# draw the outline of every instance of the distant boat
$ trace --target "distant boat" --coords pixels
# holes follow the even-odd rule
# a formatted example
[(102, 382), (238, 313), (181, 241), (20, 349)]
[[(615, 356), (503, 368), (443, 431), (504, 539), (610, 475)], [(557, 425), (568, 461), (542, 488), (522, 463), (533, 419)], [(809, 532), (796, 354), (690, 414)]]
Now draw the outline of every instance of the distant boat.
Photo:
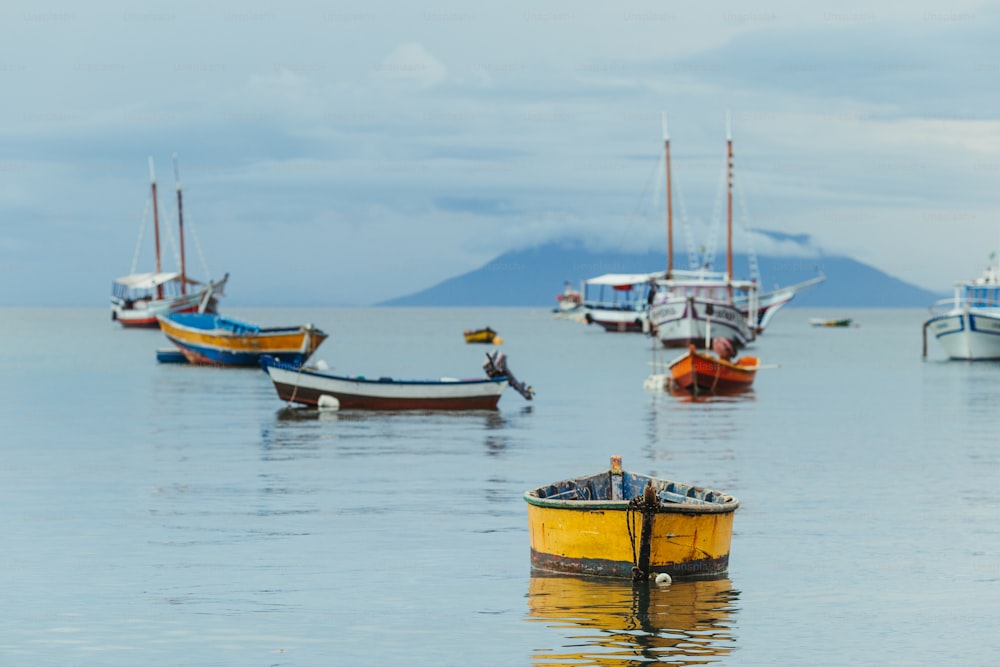
[[(731, 340), (738, 347), (746, 346), (763, 332), (775, 314), (800, 291), (825, 280), (823, 274), (799, 284), (783, 287), (761, 294), (756, 280), (738, 280), (734, 279), (732, 238), (733, 198), (733, 144), (731, 130), (727, 121), (726, 154), (726, 271), (713, 271), (708, 264), (688, 270), (673, 269), (673, 221), (671, 185), (670, 143), (664, 116), (663, 127), (666, 172), (667, 256), (667, 270), (656, 282), (648, 313), (648, 329), (657, 335), (663, 346), (669, 348), (705, 345), (707, 321), (711, 319), (719, 334)], [(752, 275), (756, 272), (756, 254), (750, 253)]]
[(585, 310), (584, 319), (588, 324), (596, 324), (608, 332), (643, 333), (648, 331), (647, 310), (649, 306), (650, 294), (656, 280), (665, 276), (664, 271), (654, 273), (632, 274), (610, 273), (584, 280), (583, 306)]
[[(757, 313), (756, 332), (758, 336), (762, 333), (778, 311), (792, 300), (796, 294), (812, 286), (825, 281), (825, 276), (821, 271), (818, 276), (796, 284), (777, 288), (770, 292), (757, 294)], [(745, 317), (750, 317), (749, 304), (749, 297), (745, 294), (737, 294), (734, 298), (735, 305), (739, 306)]]
[[(228, 279), (228, 273), (221, 280), (202, 283), (187, 276), (185, 265), (183, 217), (181, 186), (178, 177), (177, 188), (178, 215), (180, 246), (180, 270), (176, 272), (166, 272), (162, 269), (156, 181), (152, 158), (149, 158), (151, 183), (156, 265), (155, 272), (136, 273), (138, 250), (130, 274), (116, 279), (112, 282), (111, 310), (112, 318), (127, 328), (148, 328), (158, 326), (157, 316), (192, 312), (215, 313), (217, 297), (223, 295), (224, 287)], [(177, 171), (175, 158), (175, 176)]]
[[(673, 278), (659, 281), (658, 285), (667, 296), (659, 298), (649, 307), (650, 330), (658, 337), (663, 347), (672, 348), (692, 346), (704, 347), (709, 325), (719, 335), (731, 340), (736, 347), (743, 348), (755, 339), (759, 329), (750, 323), (758, 321), (758, 304), (755, 283), (748, 281), (737, 281), (729, 279), (725, 273), (703, 272), (673, 271)], [(732, 296), (737, 289), (747, 292), (748, 309), (734, 301)]]
[(554, 315), (560, 318), (567, 319), (577, 319), (577, 317), (582, 316), (584, 311), (583, 300), (580, 292), (574, 289), (569, 281), (565, 282), (563, 292), (556, 296), (557, 306), (553, 311)]
[(852, 318), (831, 319), (817, 318), (810, 318), (809, 323), (810, 321), (811, 326), (818, 327), (851, 327), (853, 322)]
[(531, 565), (536, 569), (585, 575), (630, 578), (634, 581), (644, 581), (653, 573), (664, 573), (674, 577), (718, 575), (727, 571), (731, 543), (733, 518), (739, 502), (735, 497), (714, 490), (626, 471), (621, 468), (621, 457), (614, 456), (609, 469), (592, 475), (582, 475), (542, 486), (524, 493), (528, 508)]
[(270, 355), (297, 365), (304, 363), (327, 337), (326, 333), (311, 324), (282, 327), (265, 327), (218, 315), (208, 314), (177, 314), (159, 317), (160, 328), (169, 340), (182, 352), (189, 362), (230, 366), (257, 366), (262, 355)]
[(650, 330), (655, 333), (665, 348), (706, 345), (708, 320), (720, 335), (730, 340), (735, 347), (744, 347), (756, 338), (760, 321), (758, 285), (755, 281), (733, 280), (732, 254), (732, 223), (733, 147), (731, 130), (727, 121), (726, 191), (727, 207), (726, 230), (726, 268), (725, 272), (711, 271), (706, 267), (696, 270), (680, 271), (673, 268), (670, 144), (664, 115), (663, 126), (667, 189), (667, 211), (668, 265), (665, 278), (656, 282), (657, 291), (649, 308)]
[[(705, 272), (689, 272), (673, 270), (676, 281), (667, 281), (664, 271), (641, 274), (608, 274), (585, 280), (583, 301), (584, 319), (588, 324), (596, 324), (611, 332), (649, 333), (649, 322), (650, 292), (657, 293), (660, 289), (679, 291), (690, 290), (689, 279), (693, 277), (698, 280), (697, 287), (704, 293), (710, 291), (712, 278), (718, 281), (720, 285), (725, 286), (724, 274)], [(752, 326), (751, 306), (756, 308), (756, 334), (762, 333), (777, 312), (786, 305), (801, 291), (825, 280), (825, 276), (821, 275), (793, 285), (778, 288), (770, 292), (757, 295), (755, 303), (751, 304), (749, 294), (737, 292), (733, 298), (733, 305)], [(665, 281), (659, 285), (653, 285), (659, 281)]]
[(940, 343), (951, 360), (989, 360), (1000, 359), (1000, 267), (990, 266), (976, 279), (960, 281), (955, 284), (953, 297), (936, 302), (930, 309), (932, 317), (923, 324), (923, 357), (927, 355), (927, 330), (931, 332)]
[(512, 377), (502, 354), (488, 354), (484, 367), (487, 377), (474, 379), (445, 378), (420, 380), (404, 380), (387, 377), (343, 376), (280, 361), (269, 356), (263, 357), (260, 363), (271, 379), (280, 400), (312, 407), (340, 409), (389, 410), (495, 410), (505, 388), (509, 385), (530, 401), (535, 392)]
[(500, 344), (504, 341), (497, 333), (489, 327), (473, 330), (465, 330), (463, 334), (466, 343), (491, 344)]

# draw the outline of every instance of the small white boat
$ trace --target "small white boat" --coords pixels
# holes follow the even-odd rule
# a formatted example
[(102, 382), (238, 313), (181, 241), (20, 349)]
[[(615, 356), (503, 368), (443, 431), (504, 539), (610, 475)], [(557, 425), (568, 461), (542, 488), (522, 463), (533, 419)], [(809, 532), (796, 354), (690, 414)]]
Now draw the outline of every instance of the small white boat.
[(487, 377), (471, 379), (446, 378), (419, 380), (402, 380), (389, 377), (342, 376), (279, 361), (270, 355), (262, 357), (260, 363), (273, 382), (279, 398), (287, 402), (313, 407), (337, 409), (394, 410), (446, 410), (495, 409), (505, 388), (511, 386), (529, 400), (534, 396), (533, 388), (525, 386), (513, 377), (506, 365), (505, 357), (498, 352), (488, 354), (484, 367)]
[(556, 296), (557, 303), (557, 307), (553, 309), (553, 316), (562, 319), (582, 319), (584, 312), (583, 299), (579, 291), (575, 290), (569, 281), (565, 281), (563, 292)]
[(991, 265), (979, 278), (956, 282), (953, 297), (936, 302), (930, 309), (932, 317), (923, 324), (923, 357), (927, 355), (927, 335), (928, 329), (941, 344), (950, 359), (961, 360), (991, 360), (1000, 359), (1000, 268)]

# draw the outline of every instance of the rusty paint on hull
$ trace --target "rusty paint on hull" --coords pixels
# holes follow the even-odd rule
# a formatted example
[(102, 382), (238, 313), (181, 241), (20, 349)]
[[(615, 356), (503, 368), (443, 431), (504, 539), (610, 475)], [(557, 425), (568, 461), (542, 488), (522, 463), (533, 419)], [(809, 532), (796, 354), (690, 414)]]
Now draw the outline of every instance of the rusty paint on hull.
[[(619, 578), (631, 578), (633, 565), (632, 561), (617, 561), (595, 558), (569, 558), (541, 552), (531, 549), (531, 564), (533, 568), (546, 571), (588, 576), (597, 576)], [(674, 563), (650, 563), (650, 569), (658, 573), (668, 573), (674, 578), (691, 578), (724, 574), (728, 568), (729, 554), (715, 558), (709, 558), (686, 562)]]

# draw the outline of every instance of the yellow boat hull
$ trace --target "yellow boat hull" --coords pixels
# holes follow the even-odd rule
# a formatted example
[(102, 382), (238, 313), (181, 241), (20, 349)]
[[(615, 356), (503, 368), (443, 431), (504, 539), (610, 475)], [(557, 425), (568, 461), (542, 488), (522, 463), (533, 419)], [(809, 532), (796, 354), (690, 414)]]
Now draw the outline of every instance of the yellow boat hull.
[[(628, 530), (626, 503), (620, 503), (621, 507), (558, 509), (530, 506), (528, 511), (532, 565), (543, 570), (600, 576), (631, 577), (634, 564), (633, 543)], [(649, 567), (652, 572), (665, 572), (673, 576), (693, 576), (719, 574), (727, 570), (732, 535), (733, 513), (720, 514), (688, 515), (677, 513), (659, 513), (654, 518)]]
[(466, 343), (499, 344), (503, 341), (497, 334), (497, 332), (489, 328), (477, 330), (467, 330), (462, 333)]
[[(712, 576), (725, 573), (728, 567), (734, 515), (739, 503), (736, 498), (708, 489), (616, 470), (571, 479), (526, 492), (532, 566), (542, 570), (595, 576), (632, 577), (634, 568), (639, 565), (642, 539), (646, 539), (649, 548), (648, 571), (682, 577)], [(656, 508), (649, 512), (650, 528), (643, 533), (643, 514), (629, 500), (643, 495), (643, 487), (650, 485)]]

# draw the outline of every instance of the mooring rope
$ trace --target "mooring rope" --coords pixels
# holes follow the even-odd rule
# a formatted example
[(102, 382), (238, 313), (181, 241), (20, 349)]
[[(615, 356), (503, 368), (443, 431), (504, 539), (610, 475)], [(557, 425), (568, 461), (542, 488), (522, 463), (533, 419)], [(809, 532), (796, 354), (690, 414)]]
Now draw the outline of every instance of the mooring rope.
[(293, 385), (293, 390), (289, 400), (288, 401), (287, 406), (291, 408), (296, 396), (299, 385), (300, 378), (305, 366), (304, 360), (298, 367), (296, 371), (295, 381)]
[[(647, 483), (642, 494), (634, 497), (629, 501), (626, 513), (626, 520), (633, 557), (632, 578), (633, 582), (645, 581), (649, 575), (649, 561), (651, 548), (652, 530), (653, 519), (659, 507), (659, 499), (651, 483)], [(639, 549), (636, 551), (636, 540), (635, 519), (636, 513), (641, 514), (643, 519), (641, 532), (639, 534)]]

